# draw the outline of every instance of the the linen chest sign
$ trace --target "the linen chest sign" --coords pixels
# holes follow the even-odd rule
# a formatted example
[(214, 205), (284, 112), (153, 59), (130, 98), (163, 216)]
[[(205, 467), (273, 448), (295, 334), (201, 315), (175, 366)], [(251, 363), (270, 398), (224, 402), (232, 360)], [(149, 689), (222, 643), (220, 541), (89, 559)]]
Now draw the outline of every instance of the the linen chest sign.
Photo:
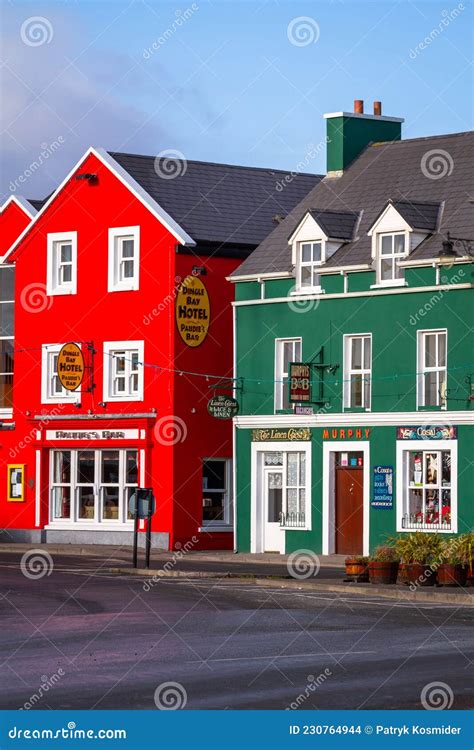
[(419, 426), (397, 427), (397, 439), (402, 440), (436, 440), (457, 439), (457, 427), (450, 425), (423, 425)]
[(377, 465), (373, 469), (373, 495), (371, 505), (374, 508), (393, 508), (393, 467)]
[(252, 430), (252, 441), (256, 442), (279, 441), (287, 441), (291, 442), (296, 441), (307, 441), (311, 440), (311, 429), (307, 428), (270, 428), (268, 429), (256, 429)]
[(138, 439), (140, 430), (130, 429), (124, 430), (46, 430), (46, 440), (55, 441), (65, 440), (66, 441), (92, 441), (133, 439)]

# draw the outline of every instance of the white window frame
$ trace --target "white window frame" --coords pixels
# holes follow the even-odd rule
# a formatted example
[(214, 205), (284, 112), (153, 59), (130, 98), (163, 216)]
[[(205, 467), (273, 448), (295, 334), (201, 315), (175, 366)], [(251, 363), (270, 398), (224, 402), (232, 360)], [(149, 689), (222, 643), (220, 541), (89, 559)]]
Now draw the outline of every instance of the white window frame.
[(458, 467), (458, 440), (397, 440), (396, 454), (397, 500), (397, 532), (411, 533), (417, 529), (411, 528), (403, 528), (402, 523), (405, 507), (405, 490), (408, 486), (407, 468), (408, 464), (404, 454), (408, 452), (428, 452), (451, 451), (451, 525), (450, 529), (443, 529), (441, 525), (430, 528), (420, 528), (419, 532), (430, 533), (458, 533), (458, 496), (457, 489)]
[[(422, 408), (439, 408), (446, 411), (447, 405), (447, 399), (440, 394), (440, 375), (444, 372), (445, 394), (447, 390), (447, 376), (448, 372), (447, 368), (448, 354), (448, 332), (446, 328), (441, 328), (437, 329), (425, 329), (417, 331), (417, 409)], [(438, 360), (438, 354), (439, 350), (438, 337), (441, 333), (445, 335), (445, 365), (441, 366), (437, 365), (432, 367), (425, 365), (425, 358), (426, 350), (425, 339), (427, 335), (436, 335), (436, 355)], [(436, 404), (426, 404), (425, 389), (425, 373), (437, 373), (437, 392)]]
[[(12, 335), (0, 335), (0, 341), (11, 341), (13, 348), (13, 373), (3, 372), (3, 370), (0, 374), (4, 376), (14, 375), (14, 362), (15, 358), (14, 349), (14, 331)], [(0, 407), (0, 417), (11, 417), (14, 410), (10, 407)], [(15, 306), (14, 301), (14, 293), (12, 299), (0, 299), (0, 304), (13, 305), (13, 314)], [(0, 267), (0, 273), (5, 269), (14, 269), (14, 266), (10, 264), (2, 264)], [(14, 325), (14, 317), (13, 319), (13, 327)]]
[[(321, 291), (321, 284), (311, 284), (310, 286), (302, 284), (302, 268), (311, 268), (311, 278), (313, 282), (315, 269), (321, 268), (325, 260), (325, 242), (322, 238), (317, 240), (307, 241), (302, 241), (298, 242), (297, 253), (297, 287), (299, 292), (304, 293), (316, 293)], [(302, 257), (303, 249), (303, 245), (310, 245), (312, 257), (313, 257), (314, 247), (316, 245), (320, 245), (321, 251), (320, 255), (321, 259), (317, 261), (312, 260), (303, 262)]]
[[(356, 333), (352, 334), (345, 334), (343, 338), (343, 409), (363, 409), (366, 411), (371, 411), (372, 388), (372, 372), (373, 348), (372, 333)], [(351, 404), (351, 375), (361, 375), (363, 380), (368, 377), (369, 381), (369, 403), (359, 407)], [(368, 339), (370, 340), (370, 365), (368, 369), (363, 366), (364, 359), (365, 341), (362, 345), (361, 369), (352, 369), (352, 341), (355, 339)], [(365, 389), (363, 386), (362, 391), (363, 401), (365, 397)]]
[[(51, 296), (64, 295), (72, 295), (77, 293), (77, 231), (72, 232), (48, 233), (47, 238), (47, 294)], [(59, 248), (64, 244), (71, 244), (71, 281), (61, 284), (58, 275), (59, 270), (58, 255)]]
[[(399, 260), (406, 258), (409, 245), (409, 237), (407, 231), (402, 230), (400, 231), (382, 232), (376, 233), (376, 277), (378, 286), (405, 286), (404, 269), (399, 269), (397, 265)], [(382, 279), (381, 274), (381, 266), (382, 260), (392, 259), (392, 273), (398, 270), (399, 276), (388, 279)], [(392, 237), (392, 253), (389, 255), (382, 255), (382, 242), (384, 237)], [(394, 253), (394, 241), (395, 236), (403, 236), (404, 240), (404, 249), (402, 253)]]
[[(125, 291), (135, 291), (139, 289), (140, 242), (140, 226), (130, 226), (128, 227), (121, 227), (109, 228), (108, 233), (108, 292)], [(127, 262), (133, 261), (134, 272), (132, 277), (120, 279), (120, 263), (125, 261), (120, 259), (121, 245), (122, 241), (127, 239), (132, 239), (134, 244), (134, 252), (133, 257), (125, 259)]]
[[(300, 359), (293, 359), (289, 361), (301, 361), (302, 353), (302, 337), (290, 337), (286, 338), (275, 338), (275, 372), (274, 395), (274, 405), (275, 413), (280, 410), (283, 410), (284, 396), (284, 389), (288, 386), (285, 382), (285, 378), (288, 379), (288, 373), (283, 372), (283, 364), (284, 360), (283, 353), (284, 345), (287, 343), (299, 344), (300, 348)], [(292, 408), (291, 403), (289, 408)]]
[[(202, 530), (233, 530), (233, 524), (232, 477), (232, 458), (213, 457), (203, 457), (202, 462), (204, 469), (204, 462), (219, 462), (225, 464), (225, 480), (224, 505), (224, 520), (202, 520)], [(206, 492), (212, 493), (215, 492), (221, 492), (221, 490), (205, 490), (202, 488), (202, 496)]]
[[(52, 387), (53, 379), (57, 377), (57, 373), (53, 373), (52, 368), (53, 358), (58, 355), (64, 344), (42, 344), (41, 369), (41, 404), (79, 403), (81, 399), (81, 386), (74, 391), (69, 391), (63, 387), (60, 394), (55, 395)], [(80, 344), (76, 345), (81, 348)]]
[[(138, 340), (136, 341), (116, 341), (104, 342), (103, 349), (103, 400), (105, 403), (110, 402), (132, 402), (144, 400), (144, 340)], [(114, 373), (113, 362), (113, 354), (125, 352), (126, 367), (125, 378), (131, 378), (130, 366), (131, 364), (131, 356), (133, 352), (138, 352), (138, 390), (137, 394), (113, 395), (111, 379)]]

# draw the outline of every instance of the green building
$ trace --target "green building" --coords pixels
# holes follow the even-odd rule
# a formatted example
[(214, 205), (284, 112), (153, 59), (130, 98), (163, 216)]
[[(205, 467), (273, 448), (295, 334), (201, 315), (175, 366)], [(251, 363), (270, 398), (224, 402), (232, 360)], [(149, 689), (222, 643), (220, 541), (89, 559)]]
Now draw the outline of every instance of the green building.
[(236, 548), (240, 551), (289, 553), (300, 548), (319, 553), (366, 554), (389, 535), (415, 530), (457, 534), (474, 526), (474, 368), (473, 297), (474, 209), (473, 205), (474, 139), (471, 133), (401, 140), (401, 119), (351, 113), (327, 114), (328, 174), (274, 230), (231, 277), (235, 285), (235, 374), (240, 411), (235, 420), (235, 508)]

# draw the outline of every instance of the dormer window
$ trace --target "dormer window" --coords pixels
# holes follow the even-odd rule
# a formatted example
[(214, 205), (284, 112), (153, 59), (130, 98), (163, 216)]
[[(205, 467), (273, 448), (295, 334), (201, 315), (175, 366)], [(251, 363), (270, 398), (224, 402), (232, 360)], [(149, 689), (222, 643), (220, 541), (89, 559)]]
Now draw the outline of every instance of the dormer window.
[(377, 279), (379, 284), (389, 284), (395, 281), (403, 279), (403, 272), (399, 267), (398, 262), (406, 256), (406, 237), (404, 232), (399, 233), (380, 234), (378, 238)]
[(304, 242), (300, 244), (299, 273), (299, 287), (303, 290), (320, 290), (320, 280), (319, 269), (323, 261), (323, 241), (315, 242)]

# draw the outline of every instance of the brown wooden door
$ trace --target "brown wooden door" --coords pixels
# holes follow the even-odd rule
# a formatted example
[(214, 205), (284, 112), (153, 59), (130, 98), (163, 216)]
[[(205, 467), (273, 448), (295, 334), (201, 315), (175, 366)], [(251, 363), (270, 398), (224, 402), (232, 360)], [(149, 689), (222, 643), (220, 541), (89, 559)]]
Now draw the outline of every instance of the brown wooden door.
[(363, 554), (363, 468), (336, 467), (336, 471), (335, 534), (335, 550), (337, 554), (358, 555)]

